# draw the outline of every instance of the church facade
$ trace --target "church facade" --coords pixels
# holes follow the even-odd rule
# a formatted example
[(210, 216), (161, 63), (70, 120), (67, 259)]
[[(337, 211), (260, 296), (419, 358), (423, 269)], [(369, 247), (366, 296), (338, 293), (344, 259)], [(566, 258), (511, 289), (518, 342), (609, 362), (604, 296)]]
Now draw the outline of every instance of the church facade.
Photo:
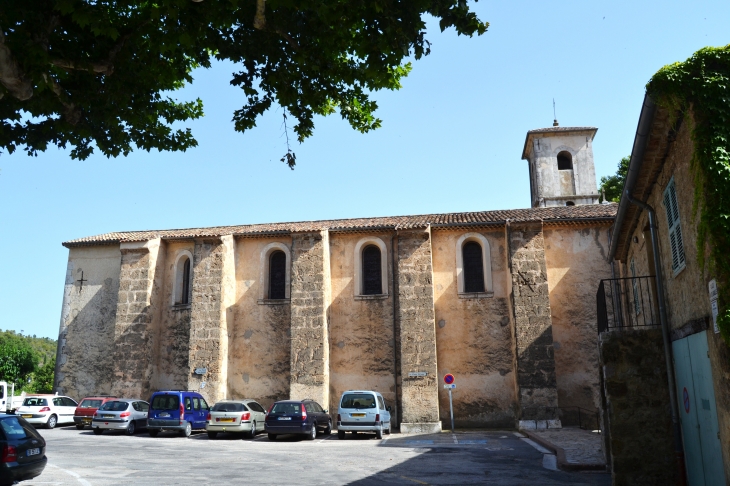
[(196, 389), (211, 402), (224, 398), (255, 398), (267, 407), (280, 398), (312, 398), (334, 412), (341, 393), (349, 388), (378, 390), (393, 408), (402, 432), (436, 431), (449, 416), (448, 394), (440, 379), (446, 372), (455, 375), (454, 415), (457, 426), (508, 427), (540, 422), (559, 427), (559, 408), (578, 407), (595, 411), (600, 405), (595, 295), (596, 281), (612, 276), (608, 262), (609, 228), (616, 213), (616, 204), (598, 204), (592, 149), (596, 129), (554, 127), (528, 132), (523, 155), (530, 165), (531, 208), (525, 209), (102, 234), (65, 242), (69, 255), (60, 328), (56, 375), (56, 391), (79, 398), (100, 393), (146, 398), (157, 389)]

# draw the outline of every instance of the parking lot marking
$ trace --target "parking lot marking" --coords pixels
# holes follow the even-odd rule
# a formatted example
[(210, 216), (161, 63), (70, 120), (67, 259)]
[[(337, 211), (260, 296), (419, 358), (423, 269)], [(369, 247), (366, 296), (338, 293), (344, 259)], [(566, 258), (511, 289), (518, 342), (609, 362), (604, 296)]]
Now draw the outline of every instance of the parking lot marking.
[(514, 435), (520, 438), (522, 438), (526, 436), (524, 435), (519, 432), (513, 432)]
[(81, 485), (86, 486), (91, 486), (91, 483), (82, 478), (81, 477), (78, 473), (61, 468), (52, 464), (48, 463), (47, 466), (58, 469), (63, 472), (75, 478)]
[(459, 444), (459, 442), (455, 434), (452, 433), (452, 437), (454, 444)]
[(414, 482), (420, 484), (424, 485), (428, 485), (430, 486), (430, 483), (429, 483), (415, 479), (404, 476), (399, 476), (403, 479)]
[(534, 448), (540, 452), (544, 454), (552, 454), (552, 452), (535, 442), (527, 438), (521, 438), (521, 440), (529, 444)]

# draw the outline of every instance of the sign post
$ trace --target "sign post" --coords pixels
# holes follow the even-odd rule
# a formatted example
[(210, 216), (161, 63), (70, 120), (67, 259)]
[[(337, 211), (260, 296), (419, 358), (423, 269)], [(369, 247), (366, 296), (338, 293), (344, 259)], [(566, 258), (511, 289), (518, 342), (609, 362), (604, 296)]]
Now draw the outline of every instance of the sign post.
[(455, 379), (453, 375), (449, 373), (444, 376), (444, 381), (445, 383), (444, 388), (448, 389), (449, 397), (450, 410), (451, 428), (452, 433), (454, 433), (454, 423), (453, 408), (452, 393), (452, 389), (456, 386), (454, 383)]

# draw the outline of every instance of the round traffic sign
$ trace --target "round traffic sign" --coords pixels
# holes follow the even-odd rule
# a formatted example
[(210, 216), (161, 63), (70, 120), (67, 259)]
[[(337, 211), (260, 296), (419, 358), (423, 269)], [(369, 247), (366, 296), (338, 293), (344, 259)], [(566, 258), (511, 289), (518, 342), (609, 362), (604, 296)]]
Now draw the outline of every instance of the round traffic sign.
[(443, 379), (446, 384), (453, 384), (455, 380), (455, 379), (453, 375), (449, 373), (450, 374), (446, 374)]

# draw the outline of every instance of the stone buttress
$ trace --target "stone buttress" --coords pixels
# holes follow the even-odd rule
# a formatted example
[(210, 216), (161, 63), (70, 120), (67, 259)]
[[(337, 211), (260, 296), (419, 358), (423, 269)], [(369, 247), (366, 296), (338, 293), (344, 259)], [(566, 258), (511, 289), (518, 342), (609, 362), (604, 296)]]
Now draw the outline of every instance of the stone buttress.
[(318, 232), (298, 233), (292, 234), (291, 264), (291, 324), (290, 399), (299, 399), (310, 398), (326, 406), (329, 402), (329, 346), (328, 317), (331, 295), (329, 249), (329, 236), (327, 230)]
[[(399, 330), (399, 356), (401, 380), (400, 396), (401, 400), (401, 431), (405, 433), (422, 433), (437, 432), (441, 430), (438, 403), (438, 389), (434, 303), (433, 291), (431, 235), (430, 228), (425, 230), (407, 231), (398, 231), (397, 264), (397, 319)], [(426, 376), (410, 377), (410, 372), (426, 372)]]
[(542, 222), (535, 223), (521, 223), (509, 225), (507, 230), (514, 314), (517, 369), (517, 392), (521, 418), (519, 424), (520, 428), (549, 427), (560, 427), (558, 416), (558, 399), (553, 344), (551, 310), (549, 298)]

